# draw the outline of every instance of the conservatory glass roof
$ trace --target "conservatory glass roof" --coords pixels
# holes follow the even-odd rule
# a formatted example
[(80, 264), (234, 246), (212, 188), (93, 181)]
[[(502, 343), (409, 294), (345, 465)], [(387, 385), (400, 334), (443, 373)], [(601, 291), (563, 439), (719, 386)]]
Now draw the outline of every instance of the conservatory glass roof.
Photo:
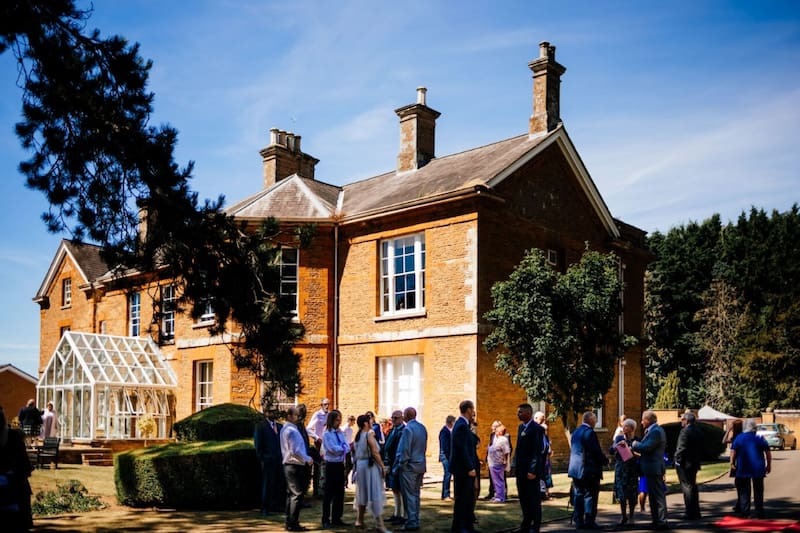
[(176, 388), (178, 379), (153, 340), (148, 338), (115, 336), (75, 332), (65, 332), (39, 381), (39, 387), (75, 384), (102, 384), (128, 386), (144, 386), (150, 388)]

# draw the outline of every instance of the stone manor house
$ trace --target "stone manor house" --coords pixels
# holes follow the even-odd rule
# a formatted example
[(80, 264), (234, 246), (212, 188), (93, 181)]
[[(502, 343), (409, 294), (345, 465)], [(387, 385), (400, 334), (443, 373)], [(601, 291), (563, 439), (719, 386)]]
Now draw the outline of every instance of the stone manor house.
[[(475, 401), (483, 436), (492, 420), (501, 419), (515, 437), (517, 404), (526, 401), (525, 393), (494, 367), (495, 358), (482, 347), (490, 327), (482, 316), (491, 308), (490, 287), (506, 277), (532, 247), (544, 250), (552, 267), (561, 271), (581, 257), (587, 243), (594, 250), (617, 253), (625, 286), (620, 328), (638, 338), (642, 335), (643, 275), (649, 255), (644, 246), (645, 232), (612, 217), (559, 116), (559, 90), (564, 67), (555, 60), (555, 47), (545, 42), (529, 66), (533, 73), (532, 113), (526, 133), (444, 157), (435, 154), (435, 127), (440, 113), (427, 105), (425, 88), (417, 89), (417, 102), (396, 109), (400, 128), (400, 147), (394, 171), (341, 186), (328, 184), (314, 176), (317, 159), (301, 150), (301, 136), (273, 129), (268, 147), (262, 148), (263, 188), (228, 208), (229, 214), (254, 225), (270, 215), (287, 227), (314, 222), (318, 229), (310, 247), (299, 249), (287, 243), (281, 253), (282, 293), (295, 296), (297, 320), (305, 326), (306, 336), (295, 348), (302, 356), (303, 395), (286, 402), (304, 402), (316, 410), (320, 398), (327, 397), (346, 415), (374, 410), (383, 418), (395, 409), (413, 405), (429, 429), (431, 458), (439, 454), (436, 436), (447, 414), (458, 414), (458, 403), (466, 397)], [(213, 308), (198, 321), (170, 310), (177, 286), (153, 273), (131, 274), (137, 290), (111, 276), (96, 247), (63, 240), (34, 300), (41, 308), (39, 404), (55, 398), (63, 435), (77, 441), (137, 437), (135, 418), (149, 412), (158, 419), (160, 437), (167, 437), (171, 423), (210, 405), (229, 402), (258, 405), (258, 384), (250, 374), (237, 371), (224, 339), (210, 337), (207, 327), (214, 322)], [(634, 346), (619, 363), (613, 387), (598, 404), (598, 432), (614, 428), (619, 414), (626, 410), (635, 416), (644, 408), (643, 347)], [(557, 425), (550, 427), (557, 455), (564, 434)], [(163, 312), (154, 319), (153, 301), (160, 301)]]

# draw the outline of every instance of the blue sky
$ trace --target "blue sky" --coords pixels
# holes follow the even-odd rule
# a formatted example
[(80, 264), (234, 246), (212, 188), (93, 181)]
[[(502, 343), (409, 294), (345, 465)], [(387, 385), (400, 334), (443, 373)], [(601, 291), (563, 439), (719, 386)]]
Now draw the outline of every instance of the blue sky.
[[(262, 184), (259, 150), (268, 144), (268, 129), (276, 127), (302, 135), (302, 150), (320, 159), (316, 178), (338, 185), (394, 169), (399, 142), (398, 124), (394, 109), (415, 101), (416, 86), (428, 87), (428, 105), (443, 113), (437, 123), (436, 154), (444, 155), (525, 133), (531, 111), (531, 74), (526, 64), (538, 55), (538, 42), (546, 40), (557, 46), (557, 60), (568, 68), (562, 79), (561, 114), (568, 131), (613, 215), (650, 232), (719, 214), (727, 221), (753, 206), (784, 211), (800, 199), (800, 3), (760, 1), (625, 2), (455, 1), (392, 2), (343, 0), (339, 2), (234, 0), (94, 0), (94, 14), (87, 24), (106, 35), (116, 33), (141, 44), (141, 55), (154, 61), (149, 88), (155, 93), (155, 123), (167, 122), (179, 130), (178, 161), (196, 161), (193, 185), (203, 199), (224, 194), (229, 204), (258, 190)], [(27, 190), (16, 166), (25, 157), (12, 130), (20, 115), (20, 97), (13, 58), (8, 53), (0, 57), (0, 275), (5, 303), (0, 308), (0, 363), (12, 363), (34, 375), (38, 372), (39, 308), (32, 301), (62, 236), (48, 234), (39, 216), (47, 208), (40, 194)]]

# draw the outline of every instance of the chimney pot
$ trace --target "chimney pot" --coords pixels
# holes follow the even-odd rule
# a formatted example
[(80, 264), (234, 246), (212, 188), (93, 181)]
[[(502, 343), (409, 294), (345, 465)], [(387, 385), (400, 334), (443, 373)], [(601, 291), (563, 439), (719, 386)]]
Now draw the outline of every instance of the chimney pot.
[(301, 151), (301, 136), (276, 128), (270, 128), (270, 145), (260, 151), (263, 168), (264, 188), (269, 188), (277, 182), (294, 174), (305, 178), (314, 179), (315, 167), (319, 160)]
[(427, 89), (423, 87), (417, 87), (417, 102), (394, 110), (400, 119), (400, 148), (398, 156), (397, 172), (404, 172), (416, 170), (424, 166), (435, 157), (435, 129), (436, 119), (440, 116), (439, 112), (432, 109), (426, 105), (426, 95)]
[(528, 64), (533, 73), (533, 112), (529, 122), (529, 135), (534, 136), (543, 135), (555, 129), (560, 123), (560, 90), (561, 76), (567, 69), (555, 61), (555, 55), (556, 47), (546, 41), (542, 41), (539, 46), (540, 56)]

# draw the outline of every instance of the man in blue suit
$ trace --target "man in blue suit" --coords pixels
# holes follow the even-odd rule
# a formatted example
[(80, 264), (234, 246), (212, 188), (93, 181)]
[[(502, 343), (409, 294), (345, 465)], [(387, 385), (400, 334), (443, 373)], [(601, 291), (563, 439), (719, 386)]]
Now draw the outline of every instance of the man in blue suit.
[(666, 496), (664, 482), (666, 467), (664, 459), (664, 454), (667, 442), (665, 431), (658, 425), (656, 413), (649, 410), (643, 412), (641, 422), (645, 430), (643, 439), (632, 444), (633, 451), (640, 454), (640, 467), (643, 475), (646, 479), (650, 500), (650, 505), (652, 521), (652, 528), (656, 530), (668, 530)]
[(420, 529), (419, 515), (420, 505), (420, 494), (423, 478), (426, 468), (427, 431), (425, 427), (416, 420), (416, 410), (412, 407), (407, 407), (403, 414), (406, 422), (406, 426), (401, 435), (395, 461), (393, 465), (393, 472), (399, 474), (400, 485), (406, 509), (406, 521), (402, 531), (416, 531)]
[(574, 490), (574, 516), (576, 527), (580, 529), (602, 529), (596, 522), (598, 498), (603, 469), (608, 463), (608, 459), (601, 449), (598, 438), (594, 430), (597, 420), (596, 416), (592, 411), (588, 411), (583, 414), (582, 423), (573, 433), (571, 439), (571, 448), (568, 475), (573, 480)]
[(520, 533), (540, 532), (542, 514), (540, 482), (545, 472), (544, 438), (544, 429), (533, 420), (533, 410), (530, 404), (525, 403), (518, 406), (517, 416), (521, 423), (518, 429), (516, 451), (513, 462), (516, 477), (516, 481), (523, 518), (519, 529)]
[(256, 425), (254, 436), (254, 445), (257, 456), (261, 464), (262, 483), (261, 498), (261, 514), (266, 517), (271, 511), (281, 510), (285, 501), (284, 493), (285, 493), (281, 451), (279, 435), (282, 426), (268, 416), (265, 409), (265, 419)]
[(473, 436), (470, 428), (471, 422), (475, 415), (475, 408), (473, 402), (469, 400), (463, 400), (459, 406), (461, 416), (456, 420), (452, 430), (449, 463), (450, 469), (454, 479), (454, 498), (453, 519), (451, 527), (451, 533), (468, 533), (474, 531), (475, 485), (477, 475), (480, 467)]
[(442, 464), (443, 470), (442, 492), (441, 499), (450, 499), (451, 479), (451, 475), (449, 467), (449, 461), (452, 436), (452, 429), (456, 419), (453, 415), (447, 415), (445, 424), (441, 429), (439, 433), (439, 460)]

